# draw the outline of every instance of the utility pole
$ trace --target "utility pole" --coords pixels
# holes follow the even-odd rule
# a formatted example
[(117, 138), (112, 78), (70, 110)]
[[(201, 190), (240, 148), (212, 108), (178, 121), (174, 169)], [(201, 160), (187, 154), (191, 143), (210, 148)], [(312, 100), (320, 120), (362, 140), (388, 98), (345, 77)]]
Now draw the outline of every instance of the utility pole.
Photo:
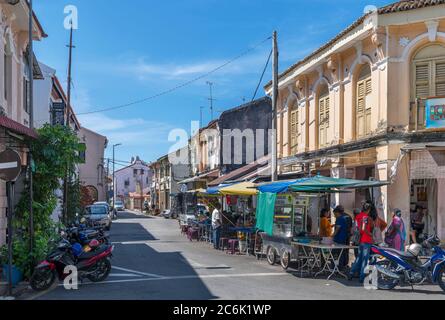
[(277, 135), (277, 116), (276, 111), (277, 113), (278, 91), (278, 52), (277, 37), (277, 33), (275, 30), (273, 33), (273, 62), (272, 69), (273, 67), (272, 74), (273, 74), (272, 81), (272, 116), (272, 147), (271, 154), (272, 152), (271, 167), (272, 165), (271, 172), (271, 178), (272, 182), (277, 181)]
[(67, 125), (69, 126), (70, 113), (70, 109), (71, 105), (70, 106), (71, 98), (71, 93), (72, 73), (72, 49), (76, 47), (74, 46), (73, 45), (73, 29), (72, 22), (71, 20), (70, 37), (70, 42), (67, 46), (69, 49), (68, 73), (67, 84), (67, 97), (68, 101), (67, 116)]
[[(71, 96), (72, 71), (72, 49), (74, 48), (73, 43), (73, 28), (71, 20), (70, 37), (70, 42), (67, 46), (69, 49), (68, 73), (67, 84), (67, 106), (66, 125), (69, 129), (70, 124)], [(67, 169), (64, 185), (64, 208), (63, 219), (65, 223), (68, 223), (67, 218), (68, 220), (68, 186), (70, 175), (68, 168)]]
[(206, 107), (201, 106), (200, 109), (200, 129), (203, 125), (203, 109)]
[(213, 119), (213, 100), (214, 102), (213, 95), (213, 84), (215, 83), (208, 81), (206, 82), (209, 86), (210, 90), (210, 99), (209, 97), (210, 104), (211, 118), (211, 122)]
[[(33, 45), (33, 1), (29, 0), (29, 41), (28, 62), (29, 84), (29, 110), (30, 128), (33, 129), (34, 127), (33, 100), (33, 66), (34, 62)], [(34, 247), (34, 228), (33, 205), (33, 181), (32, 162), (33, 164), (31, 150), (28, 155), (29, 177), (29, 191), (30, 195), (29, 200), (29, 246), (31, 257), (31, 263), (33, 268), (34, 261), (32, 252)]]
[(112, 159), (113, 165), (113, 176), (112, 174), (113, 182), (112, 181), (113, 188), (113, 208), (115, 205), (116, 190), (115, 175), (115, 149), (117, 146), (121, 146), (122, 144), (118, 143), (120, 144), (117, 144), (113, 145), (113, 161)]
[(106, 190), (106, 198), (108, 205), (110, 201), (109, 193), (109, 189), (110, 190), (108, 181), (110, 172), (110, 160), (111, 159), (107, 158), (107, 168), (106, 183), (107, 187)]

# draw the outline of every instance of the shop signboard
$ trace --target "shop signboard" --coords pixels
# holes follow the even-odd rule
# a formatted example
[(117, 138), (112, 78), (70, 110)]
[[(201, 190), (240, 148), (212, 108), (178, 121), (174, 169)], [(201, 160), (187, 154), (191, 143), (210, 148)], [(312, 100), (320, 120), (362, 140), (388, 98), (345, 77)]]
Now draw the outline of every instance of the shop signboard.
[(432, 98), (425, 101), (425, 115), (426, 121), (425, 128), (445, 128), (445, 98)]

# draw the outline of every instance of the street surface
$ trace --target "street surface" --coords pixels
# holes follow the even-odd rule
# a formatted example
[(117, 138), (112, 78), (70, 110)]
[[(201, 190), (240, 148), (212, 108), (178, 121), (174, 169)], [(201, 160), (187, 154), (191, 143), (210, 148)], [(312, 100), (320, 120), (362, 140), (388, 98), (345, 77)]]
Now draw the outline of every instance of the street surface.
[(365, 289), (356, 282), (349, 282), (344, 279), (335, 279), (328, 281), (323, 279), (301, 278), (291, 272), (283, 272), (280, 266), (269, 266), (265, 260), (257, 261), (254, 257), (234, 256), (215, 250), (207, 243), (190, 242), (185, 236), (181, 235), (177, 221), (150, 217), (128, 212), (120, 212), (118, 221), (113, 222), (111, 233), (111, 241), (116, 245), (112, 261), (113, 269), (108, 279), (101, 283), (93, 283), (86, 281), (76, 290), (65, 290), (62, 285), (55, 286), (47, 292), (33, 295), (32, 299), (48, 300), (105, 299), (151, 300), (156, 299), (204, 300), (211, 299), (259, 299), (263, 300), (286, 299), (378, 299), (386, 300), (395, 299), (445, 299), (440, 287), (427, 285), (418, 287), (413, 291), (409, 288), (403, 288), (388, 292)]

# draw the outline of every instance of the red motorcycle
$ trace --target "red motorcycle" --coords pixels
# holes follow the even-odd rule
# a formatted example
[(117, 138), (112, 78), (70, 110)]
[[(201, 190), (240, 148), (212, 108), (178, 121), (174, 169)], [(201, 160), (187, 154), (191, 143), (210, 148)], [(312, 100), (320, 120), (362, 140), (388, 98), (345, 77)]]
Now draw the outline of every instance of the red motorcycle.
[(111, 270), (111, 265), (110, 260), (114, 246), (106, 244), (101, 245), (94, 239), (90, 245), (91, 251), (82, 253), (77, 257), (73, 252), (72, 244), (68, 240), (64, 239), (58, 244), (57, 248), (50, 253), (45, 260), (38, 264), (33, 273), (30, 282), (32, 289), (38, 291), (44, 291), (51, 287), (57, 278), (62, 282), (69, 274), (64, 273), (67, 266), (73, 266), (77, 268), (78, 280), (81, 281), (86, 278), (93, 282), (100, 282), (105, 280), (108, 276)]

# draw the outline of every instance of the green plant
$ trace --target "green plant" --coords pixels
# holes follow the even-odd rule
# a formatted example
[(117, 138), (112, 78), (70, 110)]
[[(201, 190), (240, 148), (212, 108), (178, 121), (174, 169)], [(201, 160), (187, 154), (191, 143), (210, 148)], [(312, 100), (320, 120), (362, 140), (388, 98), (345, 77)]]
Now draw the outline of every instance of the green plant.
[[(31, 253), (29, 249), (29, 211), (30, 195), (28, 182), (16, 208), (16, 212), (13, 222), (14, 226), (13, 253), (13, 263), (23, 271), (26, 277), (30, 275), (32, 262), (37, 261), (44, 258), (50, 248), (51, 241), (57, 236), (56, 232), (58, 225), (50, 218), (57, 205), (57, 199), (53, 192), (61, 187), (61, 182), (66, 176), (73, 177), (76, 165), (83, 160), (78, 156), (80, 152), (85, 151), (85, 145), (81, 144), (75, 132), (67, 127), (46, 125), (38, 130), (39, 138), (27, 141), (34, 159), (33, 182), (33, 201), (34, 233), (34, 246)], [(77, 210), (80, 206), (80, 196), (77, 191), (78, 182), (72, 178), (67, 182), (72, 187), (68, 204), (68, 210)]]

